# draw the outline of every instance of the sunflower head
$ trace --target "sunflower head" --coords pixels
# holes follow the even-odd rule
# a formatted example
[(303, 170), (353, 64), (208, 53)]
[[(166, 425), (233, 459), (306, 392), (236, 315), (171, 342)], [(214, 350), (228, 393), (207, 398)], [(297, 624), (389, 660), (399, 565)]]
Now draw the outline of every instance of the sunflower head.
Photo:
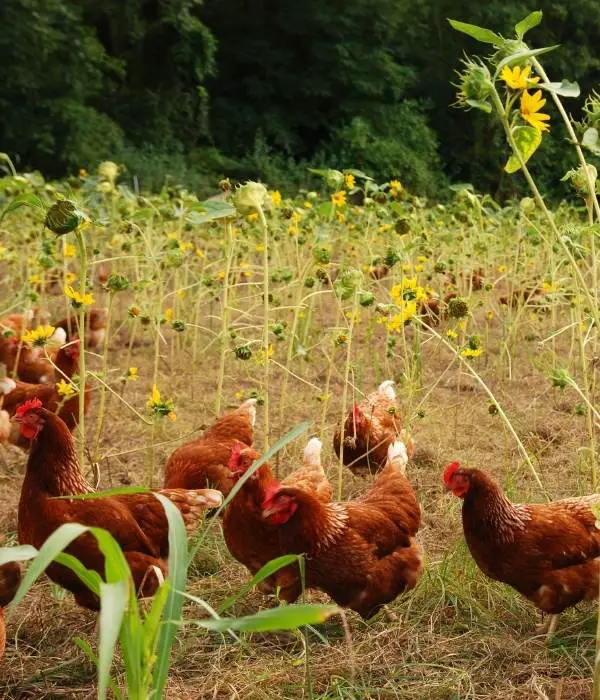
[(535, 93), (531, 94), (526, 89), (521, 93), (520, 108), (522, 118), (539, 131), (549, 131), (549, 124), (545, 123), (550, 120), (550, 116), (539, 111), (546, 105), (546, 100), (542, 96), (542, 91), (538, 89)]

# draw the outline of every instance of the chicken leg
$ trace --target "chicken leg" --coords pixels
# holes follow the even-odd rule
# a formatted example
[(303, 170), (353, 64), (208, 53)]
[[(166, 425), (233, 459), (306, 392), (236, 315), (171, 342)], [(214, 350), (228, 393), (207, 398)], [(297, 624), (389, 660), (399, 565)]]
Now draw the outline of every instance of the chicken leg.
[(560, 616), (559, 614), (551, 614), (546, 616), (545, 620), (539, 625), (535, 628), (536, 635), (545, 635), (549, 639), (556, 631), (558, 625), (558, 621)]

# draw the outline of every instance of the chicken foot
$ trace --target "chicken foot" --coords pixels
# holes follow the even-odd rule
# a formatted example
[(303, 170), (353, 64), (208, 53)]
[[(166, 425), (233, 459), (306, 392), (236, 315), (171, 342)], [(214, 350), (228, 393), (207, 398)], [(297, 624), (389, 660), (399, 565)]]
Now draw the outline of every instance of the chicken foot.
[(546, 617), (542, 623), (536, 627), (535, 631), (536, 635), (545, 635), (548, 639), (555, 633), (558, 625), (558, 621), (560, 616), (559, 614), (551, 614), (546, 616)]

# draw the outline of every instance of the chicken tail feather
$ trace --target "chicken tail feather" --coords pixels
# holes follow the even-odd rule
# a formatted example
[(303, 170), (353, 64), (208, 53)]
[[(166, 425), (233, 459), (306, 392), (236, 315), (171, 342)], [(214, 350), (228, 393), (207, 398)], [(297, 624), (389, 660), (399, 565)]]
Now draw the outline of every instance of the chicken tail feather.
[(408, 455), (406, 445), (401, 441), (397, 440), (390, 445), (388, 449), (388, 462), (400, 470), (402, 474), (405, 474), (408, 461)]
[(185, 526), (187, 531), (191, 532), (195, 531), (198, 522), (204, 514), (207, 509), (217, 508), (222, 504), (223, 496), (221, 492), (214, 489), (199, 489), (195, 490), (179, 489), (159, 489), (155, 492), (165, 496), (178, 508), (183, 517)]

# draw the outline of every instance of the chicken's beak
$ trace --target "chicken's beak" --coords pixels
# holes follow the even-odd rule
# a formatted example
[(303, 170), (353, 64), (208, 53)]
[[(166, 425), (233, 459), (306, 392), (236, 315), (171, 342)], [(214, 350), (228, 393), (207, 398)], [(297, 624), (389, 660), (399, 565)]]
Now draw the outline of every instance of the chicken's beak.
[(11, 423), (22, 423), (22, 418), (19, 416), (15, 415), (11, 416), (9, 420), (10, 420)]

